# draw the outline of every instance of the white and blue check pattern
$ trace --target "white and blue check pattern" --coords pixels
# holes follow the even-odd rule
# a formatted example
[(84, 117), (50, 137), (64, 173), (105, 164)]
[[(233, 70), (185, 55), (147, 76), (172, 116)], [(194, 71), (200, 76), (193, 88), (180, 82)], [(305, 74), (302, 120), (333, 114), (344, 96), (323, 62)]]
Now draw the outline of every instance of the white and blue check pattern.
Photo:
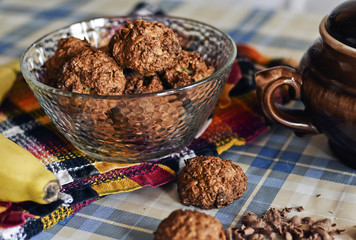
[[(356, 170), (347, 167), (334, 158), (328, 147), (326, 137), (322, 135), (301, 138), (297, 137), (290, 130), (277, 126), (272, 126), (271, 130), (252, 143), (242, 146), (236, 146), (223, 153), (221, 157), (231, 159), (242, 167), (248, 178), (248, 187), (243, 197), (227, 207), (205, 211), (219, 219), (225, 228), (237, 226), (242, 216), (250, 210), (260, 216), (270, 207), (282, 208), (304, 206), (305, 212), (292, 212), (294, 214), (311, 216), (316, 219), (329, 217), (340, 228), (346, 228), (347, 232), (338, 239), (356, 239)], [(318, 36), (318, 25), (323, 16), (316, 14), (306, 14), (249, 8), (234, 1), (148, 1), (170, 15), (192, 18), (209, 23), (225, 31), (237, 42), (250, 44), (266, 55), (273, 57), (288, 57), (299, 59)], [(180, 208), (189, 208), (179, 203), (175, 182), (173, 182), (158, 188), (144, 188), (133, 192), (111, 195), (99, 200), (84, 208), (79, 212), (38, 235), (32, 239), (79, 239), (153, 239), (153, 233), (162, 219), (166, 217), (174, 210)], [(56, 0), (48, 1), (42, 0), (30, 1), (8, 0), (0, 2), (0, 64), (4, 64), (12, 60), (18, 59), (24, 50), (34, 41), (46, 34), (59, 28), (77, 21), (101, 16), (124, 15), (130, 12), (138, 2), (111, 0), (100, 1), (88, 0)]]

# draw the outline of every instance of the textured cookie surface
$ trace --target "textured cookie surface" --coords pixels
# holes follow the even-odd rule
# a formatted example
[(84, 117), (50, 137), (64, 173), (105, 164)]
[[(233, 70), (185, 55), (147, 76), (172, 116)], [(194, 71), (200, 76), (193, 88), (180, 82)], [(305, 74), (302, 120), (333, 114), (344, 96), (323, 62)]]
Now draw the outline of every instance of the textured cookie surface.
[(109, 44), (109, 48), (112, 54), (120, 66), (124, 66), (124, 68), (129, 68), (147, 76), (152, 75), (156, 72), (161, 71), (176, 65), (178, 57), (181, 51), (178, 39), (174, 32), (170, 28), (166, 27), (160, 22), (151, 22), (138, 19), (131, 22), (127, 22), (124, 27), (120, 29), (118, 33), (113, 36)]
[(230, 160), (212, 156), (200, 156), (187, 160), (185, 166), (179, 174), (177, 180), (178, 192), (182, 203), (186, 205), (191, 205), (205, 209), (220, 208), (229, 205), (235, 200), (243, 196), (243, 194), (247, 188), (247, 177), (241, 168)]
[(226, 238), (224, 230), (222, 225), (217, 219), (212, 216), (206, 214), (195, 210), (185, 210), (179, 209), (174, 211), (165, 219), (161, 222), (154, 234), (154, 239), (157, 240), (199, 240), (225, 240)]

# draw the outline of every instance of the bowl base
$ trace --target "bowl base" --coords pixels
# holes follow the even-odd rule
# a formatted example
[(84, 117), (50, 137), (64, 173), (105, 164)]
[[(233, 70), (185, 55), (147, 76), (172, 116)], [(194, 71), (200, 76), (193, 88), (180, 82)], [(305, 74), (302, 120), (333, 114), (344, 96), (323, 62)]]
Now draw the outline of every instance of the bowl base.
[(356, 151), (354, 151), (344, 148), (346, 147), (341, 146), (338, 144), (329, 140), (329, 145), (332, 152), (340, 161), (349, 167), (356, 169)]

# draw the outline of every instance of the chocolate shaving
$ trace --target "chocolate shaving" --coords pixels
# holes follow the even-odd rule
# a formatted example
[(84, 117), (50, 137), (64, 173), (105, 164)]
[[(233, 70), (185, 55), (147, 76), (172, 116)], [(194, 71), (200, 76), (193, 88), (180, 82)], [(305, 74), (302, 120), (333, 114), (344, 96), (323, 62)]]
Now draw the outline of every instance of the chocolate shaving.
[(302, 206), (300, 206), (296, 208), (298, 212), (300, 212), (304, 211), (304, 207)]
[[(288, 213), (292, 210), (289, 208), (285, 208), (281, 210), (270, 208), (262, 217), (258, 217), (255, 213), (249, 212), (242, 218), (242, 223), (241, 227), (233, 228), (226, 230), (227, 235), (225, 239), (234, 240), (256, 240), (269, 239), (274, 240), (281, 239), (292, 240), (297, 239), (304, 240), (310, 239), (333, 240), (335, 235), (339, 235), (345, 232), (345, 230), (335, 229), (331, 229), (337, 225), (332, 223), (330, 219), (322, 219), (316, 221), (310, 217), (306, 217), (302, 218), (296, 215), (288, 218)], [(299, 211), (305, 208), (299, 207), (295, 209)]]
[(284, 208), (285, 210), (286, 211), (289, 213), (291, 212), (293, 208), (291, 207), (288, 207)]

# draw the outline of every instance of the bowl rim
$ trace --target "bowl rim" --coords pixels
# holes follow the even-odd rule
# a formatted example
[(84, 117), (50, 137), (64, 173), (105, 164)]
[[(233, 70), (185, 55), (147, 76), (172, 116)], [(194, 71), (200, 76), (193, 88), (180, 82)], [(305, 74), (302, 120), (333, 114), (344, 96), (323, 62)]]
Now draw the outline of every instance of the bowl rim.
[[(193, 19), (168, 15), (123, 15), (121, 16), (108, 16), (102, 17), (90, 18), (72, 23), (57, 29), (45, 35), (33, 42), (30, 46), (25, 49), (21, 55), (20, 60), (20, 68), (25, 80), (29, 83), (34, 85), (42, 90), (58, 95), (70, 97), (86, 98), (95, 99), (107, 99), (136, 98), (140, 98), (154, 96), (164, 96), (183, 91), (203, 84), (211, 81), (223, 72), (233, 64), (236, 58), (237, 50), (236, 44), (232, 38), (228, 34), (209, 24)], [(109, 95), (104, 95), (77, 93), (69, 91), (62, 90), (48, 85), (41, 82), (33, 78), (29, 72), (24, 66), (24, 59), (28, 51), (44, 39), (51, 35), (64, 29), (69, 28), (74, 25), (92, 21), (98, 21), (108, 19), (119, 19), (122, 18), (148, 18), (175, 19), (198, 23), (199, 24), (204, 25), (218, 32), (222, 35), (229, 40), (229, 42), (232, 46), (232, 50), (229, 57), (227, 61), (220, 69), (216, 71), (211, 75), (201, 80), (190, 84), (185, 86), (149, 93), (137, 94)]]

